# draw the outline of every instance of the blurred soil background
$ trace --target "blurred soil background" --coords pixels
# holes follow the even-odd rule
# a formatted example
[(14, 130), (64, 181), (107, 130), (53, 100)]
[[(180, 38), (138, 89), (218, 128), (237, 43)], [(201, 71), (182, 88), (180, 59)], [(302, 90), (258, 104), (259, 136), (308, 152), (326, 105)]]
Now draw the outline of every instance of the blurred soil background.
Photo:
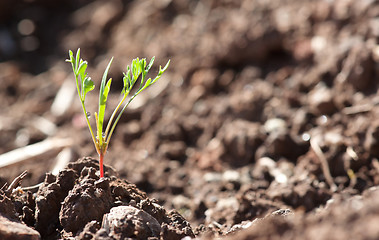
[[(97, 156), (79, 103), (71, 67), (65, 60), (69, 51), (81, 48), (82, 58), (89, 62), (88, 72), (97, 86), (85, 101), (93, 117), (97, 107), (97, 90), (105, 67), (111, 57), (115, 58), (109, 74), (113, 79), (107, 110), (117, 105), (122, 87), (122, 73), (135, 57), (155, 58), (154, 73), (171, 58), (169, 69), (158, 82), (135, 100), (122, 118), (111, 141), (105, 163), (113, 167), (122, 179), (126, 179), (167, 209), (176, 209), (190, 224), (199, 238), (210, 239), (224, 235), (228, 239), (379, 239), (379, 201), (379, 107), (379, 2), (374, 0), (355, 1), (351, 0), (318, 1), (288, 0), (205, 0), (96, 1), (1, 0), (0, 6), (0, 187), (10, 182), (24, 170), (29, 170), (22, 184), (23, 188), (43, 182), (46, 172), (55, 173), (80, 157)], [(43, 149), (36, 153), (26, 150), (13, 157), (4, 153), (37, 143)], [(17, 159), (10, 163), (4, 160)]]

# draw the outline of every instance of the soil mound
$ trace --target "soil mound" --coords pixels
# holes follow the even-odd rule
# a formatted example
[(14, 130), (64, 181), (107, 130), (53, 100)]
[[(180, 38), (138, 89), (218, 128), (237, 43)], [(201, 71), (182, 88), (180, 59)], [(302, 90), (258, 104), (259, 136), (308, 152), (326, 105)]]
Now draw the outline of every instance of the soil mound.
[[(2, 199), (0, 215), (17, 222), (23, 222), (31, 227), (35, 228), (43, 239), (55, 239), (75, 237), (77, 239), (174, 239), (181, 239), (186, 236), (194, 237), (194, 234), (188, 222), (176, 211), (167, 211), (153, 199), (149, 199), (145, 193), (132, 184), (117, 177), (115, 171), (109, 167), (105, 168), (105, 178), (100, 179), (96, 172), (98, 168), (97, 160), (87, 157), (70, 164), (56, 176), (47, 173), (44, 181), (35, 194), (23, 191), (1, 192)], [(16, 233), (6, 239), (11, 239), (21, 237)]]

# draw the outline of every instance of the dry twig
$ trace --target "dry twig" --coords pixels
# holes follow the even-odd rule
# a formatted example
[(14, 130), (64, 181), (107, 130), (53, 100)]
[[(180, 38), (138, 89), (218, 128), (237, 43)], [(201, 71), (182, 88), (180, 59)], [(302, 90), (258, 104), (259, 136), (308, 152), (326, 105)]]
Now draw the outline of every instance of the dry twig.
[(41, 142), (40, 142), (20, 148), (11, 151), (0, 155), (0, 168), (32, 159), (52, 151), (59, 151), (63, 148), (72, 145), (72, 139), (61, 139), (53, 138), (51, 139), (47, 139)]
[(317, 136), (315, 137), (311, 137), (310, 141), (310, 145), (312, 149), (320, 160), (323, 173), (327, 182), (330, 187), (330, 188), (334, 193), (337, 189), (337, 187), (335, 184), (331, 175), (329, 167), (328, 162), (318, 143), (320, 138)]
[(9, 194), (15, 189), (21, 185), (22, 181), (26, 176), (27, 174), (27, 170), (24, 171), (18, 176), (14, 179), (6, 190), (3, 190), (6, 188), (7, 184), (6, 184), (0, 189), (2, 190), (6, 193)]

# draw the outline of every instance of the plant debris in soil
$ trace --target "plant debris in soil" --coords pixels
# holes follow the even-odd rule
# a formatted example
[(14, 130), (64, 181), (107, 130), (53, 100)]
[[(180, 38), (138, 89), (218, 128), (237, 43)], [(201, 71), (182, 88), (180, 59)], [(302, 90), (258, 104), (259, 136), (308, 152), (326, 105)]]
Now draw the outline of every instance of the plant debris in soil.
[[(0, 167), (0, 186), (11, 182), (25, 170), (29, 173), (23, 178), (21, 187), (3, 187), (0, 198), (0, 212), (5, 221), (0, 221), (0, 234), (47, 239), (67, 238), (98, 239), (140, 238), (165, 239), (197, 238), (204, 239), (378, 239), (377, 218), (379, 171), (379, 100), (378, 96), (379, 78), (379, 6), (377, 1), (305, 1), (301, 0), (181, 1), (75, 1), (67, 0), (59, 2), (33, 1), (23, 4), (5, 0), (0, 2), (0, 18), (5, 23), (0, 28), (0, 42), (7, 40), (13, 48), (6, 49), (0, 44), (0, 102), (0, 164), (5, 153), (57, 138), (68, 139), (63, 146), (51, 148), (37, 155), (24, 154), (23, 161)], [(89, 67), (93, 79), (100, 79), (107, 59), (113, 56), (119, 61), (110, 70), (110, 76), (120, 76), (132, 58), (155, 56), (163, 62), (172, 59), (167, 75), (132, 104), (116, 129), (105, 163), (117, 170), (107, 167), (107, 178), (97, 178), (98, 161), (79, 157), (96, 155), (82, 117), (69, 67), (64, 63), (67, 49), (82, 49), (83, 57), (95, 65)], [(122, 79), (114, 79), (108, 105), (116, 105), (122, 86)], [(86, 99), (90, 112), (97, 100), (90, 94)], [(25, 32), (22, 27), (31, 23), (33, 31)]]

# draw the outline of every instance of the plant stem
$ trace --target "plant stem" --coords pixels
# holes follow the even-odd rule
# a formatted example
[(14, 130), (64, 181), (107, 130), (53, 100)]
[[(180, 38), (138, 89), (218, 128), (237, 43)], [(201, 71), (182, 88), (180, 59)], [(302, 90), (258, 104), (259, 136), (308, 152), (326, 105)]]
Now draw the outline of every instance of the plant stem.
[(89, 129), (90, 131), (91, 137), (95, 145), (96, 151), (97, 149), (96, 139), (91, 126), (88, 118), (86, 109), (84, 105), (84, 101), (82, 104), (83, 111), (86, 117), (86, 121)]
[(86, 120), (88, 127), (90, 131), (91, 137), (95, 145), (96, 149), (97, 150), (98, 150), (96, 142), (95, 136), (91, 127), (87, 113), (84, 102), (85, 101), (81, 98), (81, 94), (79, 86), (79, 76), (77, 75), (75, 75), (77, 87), (77, 89), (79, 97), (82, 107)]
[(103, 178), (104, 176), (103, 163), (104, 157), (104, 153), (100, 151), (99, 154), (99, 160), (100, 174), (100, 178)]
[[(107, 138), (110, 128), (110, 127), (112, 124), (113, 120), (115, 116), (122, 104), (125, 100), (127, 96), (127, 94), (124, 94), (124, 96), (115, 109), (112, 114), (106, 128), (105, 134), (105, 138)], [(109, 139), (105, 140), (108, 142)]]
[(134, 94), (128, 101), (124, 106), (120, 112), (119, 113), (116, 119), (112, 125), (111, 129), (109, 133), (109, 135), (107, 135), (107, 140), (106, 138), (107, 144), (109, 144), (111, 137), (116, 126), (123, 113), (132, 100), (138, 95), (138, 92)]

